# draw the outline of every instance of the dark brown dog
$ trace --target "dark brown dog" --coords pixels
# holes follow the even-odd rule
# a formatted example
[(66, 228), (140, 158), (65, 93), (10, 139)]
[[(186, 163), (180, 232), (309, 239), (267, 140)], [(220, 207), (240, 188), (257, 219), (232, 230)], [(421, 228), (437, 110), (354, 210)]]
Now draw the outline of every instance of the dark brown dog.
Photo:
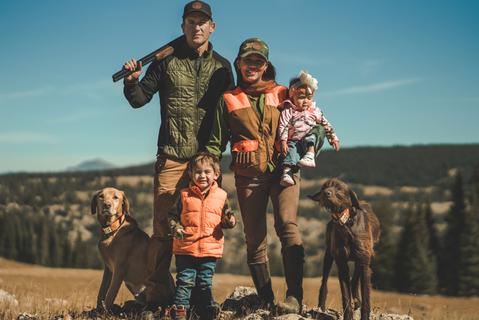
[(142, 304), (145, 304), (144, 286), (147, 274), (147, 259), (148, 235), (139, 228), (136, 221), (129, 214), (129, 203), (124, 193), (118, 189), (112, 188), (104, 188), (93, 195), (91, 202), (91, 210), (92, 214), (96, 214), (98, 221), (101, 225), (101, 236), (98, 247), (104, 262), (104, 271), (102, 280), (97, 299), (97, 310), (110, 311), (122, 283), (124, 281), (126, 286), (135, 297), (136, 301)]
[[(349, 189), (348, 185), (339, 179), (331, 179), (326, 181), (319, 192), (309, 197), (330, 212), (332, 218), (327, 225), (326, 236), (326, 247), (324, 259), (322, 283), (319, 294), (319, 306), (324, 312), (327, 293), (327, 283), (333, 260), (336, 260), (341, 291), (344, 314), (344, 320), (353, 320), (353, 308), (352, 297), (354, 300), (354, 308), (361, 306), (361, 320), (369, 319), (370, 313), (370, 296), (371, 280), (370, 261), (374, 253), (374, 244), (378, 242), (380, 233), (379, 222), (370, 205), (363, 201), (359, 202), (355, 193)], [(348, 262), (352, 260), (356, 263), (352, 281), (350, 282)], [(361, 291), (362, 303), (359, 297), (359, 282), (361, 282)]]

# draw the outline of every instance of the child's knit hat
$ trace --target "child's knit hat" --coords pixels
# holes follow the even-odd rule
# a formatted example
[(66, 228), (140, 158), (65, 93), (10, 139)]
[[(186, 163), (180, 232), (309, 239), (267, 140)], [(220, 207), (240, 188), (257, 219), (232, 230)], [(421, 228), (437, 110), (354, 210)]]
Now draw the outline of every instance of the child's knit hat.
[(313, 92), (317, 90), (318, 88), (318, 81), (313, 76), (302, 70), (301, 70), (298, 76), (294, 78), (291, 79), (289, 85), (290, 92), (294, 91), (297, 88), (304, 86), (308, 86)]

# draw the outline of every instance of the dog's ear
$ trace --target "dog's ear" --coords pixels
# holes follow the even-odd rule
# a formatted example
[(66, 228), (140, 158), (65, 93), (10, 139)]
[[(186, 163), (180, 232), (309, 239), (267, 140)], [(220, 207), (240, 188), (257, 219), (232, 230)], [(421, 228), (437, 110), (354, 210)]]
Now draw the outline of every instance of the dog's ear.
[(96, 214), (97, 204), (97, 200), (98, 196), (101, 192), (101, 190), (97, 190), (93, 195), (91, 201), (91, 214)]
[(320, 193), (322, 192), (317, 192), (316, 194), (312, 195), (307, 195), (307, 197), (314, 201), (319, 202)]
[(128, 214), (129, 214), (130, 209), (129, 202), (124, 192), (122, 192), (123, 201), (122, 204), (122, 209), (123, 213)]
[(359, 209), (360, 209), (360, 206), (358, 198), (355, 192), (351, 190), (349, 190), (350, 196), (352, 207)]

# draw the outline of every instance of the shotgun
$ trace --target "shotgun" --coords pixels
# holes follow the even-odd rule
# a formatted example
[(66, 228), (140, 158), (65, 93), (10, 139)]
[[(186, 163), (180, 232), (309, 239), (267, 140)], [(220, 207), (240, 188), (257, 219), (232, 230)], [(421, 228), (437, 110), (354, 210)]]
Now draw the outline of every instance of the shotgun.
[[(143, 67), (144, 66), (150, 63), (154, 60), (160, 60), (165, 57), (170, 55), (174, 53), (174, 48), (173, 43), (178, 41), (183, 37), (183, 35), (166, 44), (158, 49), (143, 57), (137, 61), (138, 65), (141, 61)], [(138, 70), (128, 70), (123, 68), (123, 69), (119, 71), (112, 75), (113, 82), (116, 82), (121, 79), (128, 76)]]

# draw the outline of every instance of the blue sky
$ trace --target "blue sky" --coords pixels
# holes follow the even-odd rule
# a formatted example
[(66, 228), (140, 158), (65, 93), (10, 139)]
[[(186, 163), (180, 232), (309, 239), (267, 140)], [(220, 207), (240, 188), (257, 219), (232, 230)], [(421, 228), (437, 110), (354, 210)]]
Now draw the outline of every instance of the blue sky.
[[(257, 36), (264, 39), (270, 46), (270, 58), (277, 69), (279, 82), (285, 84), (303, 68), (318, 78), (320, 84), (316, 100), (334, 126), (344, 147), (372, 145), (379, 146), (443, 143), (479, 143), (479, 39), (479, 3), (474, 1), (411, 1), (407, 0), (319, 1), (248, 1), (210, 1), (217, 28), (211, 39), (215, 50), (230, 60), (234, 58), (240, 43), (246, 38)], [(122, 82), (112, 83), (111, 76), (128, 58), (139, 58), (179, 35), (184, 1), (56, 1), (0, 1), (0, 62), (2, 73), (0, 80), (0, 172), (25, 171), (57, 171), (92, 158), (102, 158), (119, 166), (145, 163), (154, 160), (159, 122), (159, 104), (157, 95), (147, 106), (133, 110), (122, 96)]]

